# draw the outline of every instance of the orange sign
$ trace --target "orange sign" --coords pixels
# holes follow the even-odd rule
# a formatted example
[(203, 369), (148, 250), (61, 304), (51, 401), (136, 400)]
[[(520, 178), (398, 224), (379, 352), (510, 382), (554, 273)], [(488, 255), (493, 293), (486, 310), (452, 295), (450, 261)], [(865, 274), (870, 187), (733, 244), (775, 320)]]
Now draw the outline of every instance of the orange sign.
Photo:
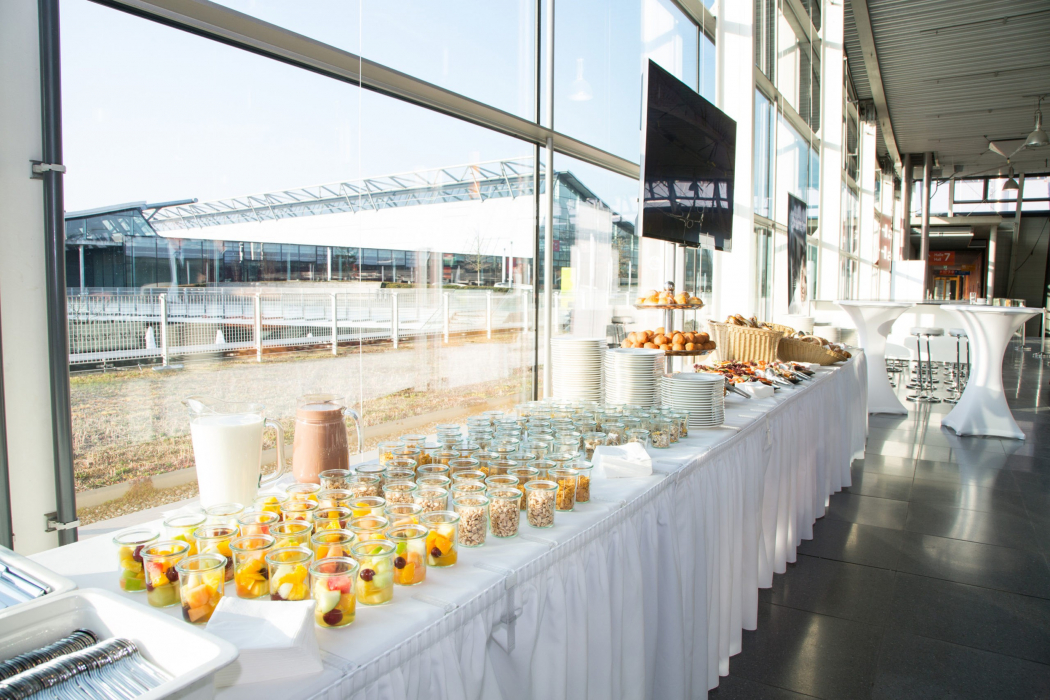
[(933, 264), (942, 264), (951, 265), (955, 263), (955, 251), (929, 251), (929, 262)]

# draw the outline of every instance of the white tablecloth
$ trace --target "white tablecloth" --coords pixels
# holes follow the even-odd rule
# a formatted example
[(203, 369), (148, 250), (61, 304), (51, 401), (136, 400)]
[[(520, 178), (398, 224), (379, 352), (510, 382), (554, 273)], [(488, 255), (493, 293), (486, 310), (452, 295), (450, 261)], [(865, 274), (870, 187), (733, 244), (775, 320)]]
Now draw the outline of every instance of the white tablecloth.
[[(591, 503), (557, 516), (555, 528), (535, 531), (523, 523), (521, 538), (490, 541), (479, 550), (462, 550), (456, 567), (430, 571), (426, 583), (411, 589), (397, 588), (393, 604), (377, 608), (359, 607), (355, 624), (343, 630), (317, 630), (326, 671), (313, 678), (268, 684), (262, 696), (369, 699), (562, 699), (653, 698), (667, 700), (703, 697), (728, 671), (729, 657), (740, 651), (742, 630), (757, 627), (758, 588), (771, 586), (773, 573), (784, 573), (801, 540), (811, 538), (813, 521), (824, 514), (829, 495), (850, 484), (850, 462), (863, 451), (866, 431), (866, 363), (861, 352), (839, 368), (821, 368), (815, 381), (763, 401), (727, 398), (727, 424), (719, 429), (697, 430), (670, 450), (653, 450), (655, 475), (646, 478), (594, 481)], [(36, 560), (86, 586), (116, 589), (115, 556), (105, 537), (37, 554)], [(260, 687), (250, 685), (220, 690), (220, 698), (260, 698)]]

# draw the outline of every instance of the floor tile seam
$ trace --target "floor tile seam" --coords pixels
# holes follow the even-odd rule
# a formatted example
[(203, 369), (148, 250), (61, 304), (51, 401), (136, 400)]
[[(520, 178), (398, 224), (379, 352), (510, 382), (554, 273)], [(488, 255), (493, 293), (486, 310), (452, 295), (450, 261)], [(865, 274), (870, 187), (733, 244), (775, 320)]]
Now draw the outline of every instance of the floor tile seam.
[[(764, 681), (759, 681), (737, 672), (736, 676), (752, 683), (765, 686), (770, 688), (774, 688), (806, 698), (812, 698), (815, 700), (833, 700), (825, 697), (813, 695), (789, 688)], [(720, 679), (729, 677), (735, 675), (731, 672), (726, 676), (720, 676)], [(721, 686), (721, 679), (719, 683)]]
[[(944, 502), (919, 499), (920, 500), (909, 500), (909, 516), (910, 514), (910, 504), (939, 506), (969, 513), (973, 513), (987, 515), (998, 515), (1002, 513), (994, 513), (990, 511), (984, 511), (961, 507)], [(1024, 517), (1028, 519), (1029, 524), (1035, 524), (1031, 522), (1031, 516), (1027, 508), (1024, 504), (1022, 498), (1022, 506), (1024, 506)], [(1014, 515), (1022, 517), (1020, 514), (1012, 513), (1003, 513), (1001, 514)]]
[(974, 583), (955, 580), (938, 576), (932, 576), (928, 574), (921, 574), (905, 570), (897, 569), (895, 573), (900, 573), (912, 576), (926, 578), (933, 580), (962, 585), (992, 591), (1031, 598), (1035, 600), (1041, 600), (1050, 601), (1050, 595), (1045, 597), (1028, 593), (1022, 593), (1012, 590)]
[(1022, 552), (1032, 554), (1043, 554), (1043, 549), (1026, 549), (1000, 544), (965, 539), (958, 537), (952, 537), (947, 535), (935, 534), (910, 530), (905, 527), (901, 532), (910, 533), (923, 536), (936, 537), (943, 539), (966, 543), (1006, 549), (1016, 552)]
[(1042, 666), (1050, 667), (1050, 662), (1043, 662), (998, 651), (993, 651), (986, 648), (978, 647), (924, 634), (915, 631), (902, 628), (887, 624), (884, 629), (905, 633), (911, 636), (934, 641), (950, 645), (954, 647), (973, 650), (1005, 658), (1014, 659)]
[(815, 611), (777, 603), (770, 601), (768, 605), (806, 613), (819, 616), (858, 624), (881, 631), (886, 630), (886, 625), (881, 623), (874, 623), (833, 614)]
[[(805, 554), (801, 552), (797, 553), (796, 562), (792, 562), (797, 566), (797, 557), (803, 556), (814, 559), (818, 559), (856, 566), (883, 571), (888, 571), (897, 572), (897, 569), (892, 569), (885, 567), (846, 561), (813, 554)], [(774, 573), (774, 577), (779, 576), (787, 576), (793, 570), (789, 569), (782, 574)]]

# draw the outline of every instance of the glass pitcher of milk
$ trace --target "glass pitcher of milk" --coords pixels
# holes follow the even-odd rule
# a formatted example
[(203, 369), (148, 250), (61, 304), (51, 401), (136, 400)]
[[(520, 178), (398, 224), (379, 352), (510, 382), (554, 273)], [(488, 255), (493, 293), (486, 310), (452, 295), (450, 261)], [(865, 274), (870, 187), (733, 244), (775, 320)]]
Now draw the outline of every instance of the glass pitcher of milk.
[[(286, 470), (283, 451), (284, 433), (278, 422), (264, 418), (264, 405), (253, 403), (233, 403), (194, 395), (184, 401), (191, 414), (190, 430), (202, 507), (225, 503), (251, 504), (260, 489), (274, 483)], [(262, 448), (264, 427), (272, 427), (277, 433), (277, 472), (263, 480), (261, 473)]]

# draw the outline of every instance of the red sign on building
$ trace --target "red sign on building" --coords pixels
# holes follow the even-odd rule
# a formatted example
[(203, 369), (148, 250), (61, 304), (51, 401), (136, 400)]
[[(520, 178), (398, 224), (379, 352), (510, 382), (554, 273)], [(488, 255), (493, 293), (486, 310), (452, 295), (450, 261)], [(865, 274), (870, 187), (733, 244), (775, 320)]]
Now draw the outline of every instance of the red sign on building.
[(955, 264), (955, 251), (929, 251), (929, 262), (932, 264), (936, 264), (951, 265)]

